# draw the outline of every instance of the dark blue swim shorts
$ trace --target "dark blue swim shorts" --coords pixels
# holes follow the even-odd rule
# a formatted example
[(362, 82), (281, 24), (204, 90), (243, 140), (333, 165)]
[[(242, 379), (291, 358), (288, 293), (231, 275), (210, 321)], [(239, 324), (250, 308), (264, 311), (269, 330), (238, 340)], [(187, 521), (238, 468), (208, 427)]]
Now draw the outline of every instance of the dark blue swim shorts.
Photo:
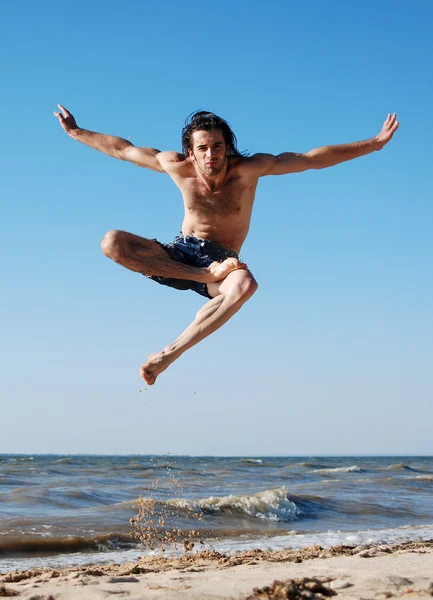
[[(209, 266), (214, 261), (222, 262), (226, 259), (231, 257), (238, 258), (238, 255), (233, 251), (215, 242), (194, 237), (195, 236), (184, 236), (181, 234), (174, 239), (172, 243), (168, 244), (164, 244), (155, 239), (155, 241), (165, 249), (171, 259), (177, 262), (200, 268)], [(207, 298), (211, 298), (207, 290), (207, 284), (189, 280), (184, 280), (160, 276), (150, 276), (149, 278), (161, 284), (180, 290), (192, 290)]]

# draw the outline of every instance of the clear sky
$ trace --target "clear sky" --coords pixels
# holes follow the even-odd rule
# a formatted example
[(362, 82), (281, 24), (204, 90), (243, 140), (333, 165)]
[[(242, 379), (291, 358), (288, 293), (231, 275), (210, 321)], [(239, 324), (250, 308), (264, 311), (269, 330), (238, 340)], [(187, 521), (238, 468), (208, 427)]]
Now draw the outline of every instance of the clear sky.
[[(0, 190), (1, 202), (1, 420), (0, 453), (158, 453), (242, 455), (433, 454), (433, 249), (432, 138), (433, 134), (432, 3), (427, 1), (231, 1), (207, 2), (94, 1), (66, 2), (0, 2), (1, 150)], [(376, 135), (389, 112), (397, 112), (401, 127), (384, 151), (329, 169), (263, 179), (259, 185), (251, 228), (241, 254), (259, 282), (259, 291), (226, 326), (183, 356), (148, 389), (137, 373), (142, 362), (175, 338), (190, 323), (204, 299), (194, 293), (170, 290), (116, 265), (100, 253), (100, 241), (107, 230), (116, 228), (168, 242), (179, 232), (182, 216), (181, 195), (168, 176), (111, 159), (68, 138), (52, 114), (60, 102), (72, 111), (81, 127), (125, 137), (137, 145), (180, 151), (180, 133), (186, 116), (199, 108), (213, 111), (230, 121), (241, 149), (256, 152), (306, 151), (317, 146), (361, 140)]]

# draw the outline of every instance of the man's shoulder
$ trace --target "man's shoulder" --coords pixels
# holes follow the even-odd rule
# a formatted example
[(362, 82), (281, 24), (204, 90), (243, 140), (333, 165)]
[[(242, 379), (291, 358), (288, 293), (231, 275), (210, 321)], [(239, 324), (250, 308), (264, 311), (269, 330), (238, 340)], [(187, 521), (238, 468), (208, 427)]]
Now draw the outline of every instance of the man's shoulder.
[(158, 159), (160, 162), (169, 163), (176, 163), (185, 162), (187, 158), (184, 154), (179, 153), (175, 151), (163, 151), (158, 154)]
[(250, 156), (239, 156), (233, 157), (234, 162), (231, 164), (241, 172), (248, 174), (254, 174), (260, 176), (263, 170), (265, 170), (275, 162), (276, 158), (273, 154), (257, 153)]
[(173, 176), (177, 175), (182, 176), (186, 175), (191, 169), (191, 161), (189, 157), (183, 154), (173, 151), (163, 151), (158, 155), (158, 159), (161, 165), (167, 173)]

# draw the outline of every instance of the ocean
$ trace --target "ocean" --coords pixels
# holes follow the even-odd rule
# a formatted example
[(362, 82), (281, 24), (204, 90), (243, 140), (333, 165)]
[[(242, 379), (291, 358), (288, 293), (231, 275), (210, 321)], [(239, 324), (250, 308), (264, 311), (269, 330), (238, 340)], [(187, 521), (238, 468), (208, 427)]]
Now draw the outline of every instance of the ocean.
[(231, 552), (253, 548), (271, 549), (300, 548), (315, 544), (327, 547), (338, 544), (360, 546), (375, 543), (392, 543), (433, 539), (433, 457), (204, 457), (174, 456), (0, 455), (0, 572), (33, 567), (60, 567), (108, 562), (119, 563), (134, 560), (148, 552), (184, 552), (183, 539), (190, 551), (212, 548), (221, 552)]

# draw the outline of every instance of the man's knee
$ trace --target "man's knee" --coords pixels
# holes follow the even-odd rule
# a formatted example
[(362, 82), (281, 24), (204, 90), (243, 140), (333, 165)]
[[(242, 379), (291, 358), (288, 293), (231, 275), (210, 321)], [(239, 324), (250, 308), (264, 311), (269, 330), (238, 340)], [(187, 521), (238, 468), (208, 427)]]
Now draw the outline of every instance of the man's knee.
[(104, 255), (114, 260), (118, 260), (123, 253), (124, 239), (124, 232), (117, 230), (110, 230), (105, 234), (103, 239), (101, 243), (101, 249)]
[(238, 276), (236, 282), (233, 286), (231, 290), (229, 291), (229, 295), (237, 299), (245, 301), (249, 299), (256, 291), (258, 288), (258, 284), (252, 274), (248, 271), (244, 271), (238, 270), (236, 272)]
[(258, 284), (257, 282), (251, 273), (248, 273), (248, 275), (242, 283), (242, 290), (243, 296), (250, 297), (256, 292), (258, 288)]

